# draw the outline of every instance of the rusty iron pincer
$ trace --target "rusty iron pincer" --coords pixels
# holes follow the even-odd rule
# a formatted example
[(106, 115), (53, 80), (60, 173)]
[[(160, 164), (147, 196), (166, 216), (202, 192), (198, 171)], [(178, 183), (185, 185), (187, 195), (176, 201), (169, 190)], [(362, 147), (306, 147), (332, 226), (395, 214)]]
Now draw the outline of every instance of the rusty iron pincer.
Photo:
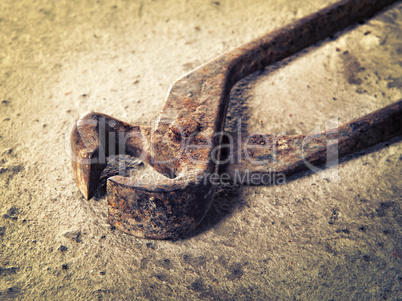
[[(147, 163), (166, 177), (150, 183), (132, 177), (114, 176), (107, 179), (107, 198), (109, 206), (109, 222), (119, 230), (140, 237), (159, 239), (176, 238), (191, 232), (203, 219), (210, 206), (216, 187), (212, 180), (219, 174), (219, 170), (223, 132), (231, 87), (239, 80), (261, 68), (290, 56), (355, 23), (369, 17), (395, 1), (391, 0), (342, 0), (280, 29), (276, 30), (222, 55), (178, 79), (170, 88), (155, 128), (141, 127), (129, 124), (100, 113), (89, 113), (79, 118), (74, 127), (71, 135), (72, 163), (75, 181), (87, 200), (94, 195), (108, 156), (119, 154), (131, 155)], [(310, 137), (304, 135), (292, 136), (252, 135), (245, 133), (230, 133), (225, 135), (233, 138), (230, 153), (235, 159), (227, 164), (226, 171), (232, 179), (238, 173), (262, 174), (268, 172), (289, 174), (306, 168), (306, 163), (322, 163), (333, 147), (337, 147), (339, 155), (345, 155), (392, 138), (401, 134), (401, 124), (402, 100), (390, 106), (332, 130)], [(252, 147), (245, 151), (239, 147), (242, 143)], [(327, 142), (337, 140), (336, 146)]]

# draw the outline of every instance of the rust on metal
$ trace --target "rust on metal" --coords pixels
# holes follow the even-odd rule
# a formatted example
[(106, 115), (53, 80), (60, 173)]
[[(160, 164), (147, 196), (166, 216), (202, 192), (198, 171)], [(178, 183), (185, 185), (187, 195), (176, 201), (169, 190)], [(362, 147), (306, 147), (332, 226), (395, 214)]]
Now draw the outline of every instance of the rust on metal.
[[(308, 135), (265, 135), (241, 134), (233, 133), (229, 134), (233, 139), (233, 146), (228, 154), (231, 158), (224, 171), (229, 174), (232, 181), (246, 178), (248, 176), (269, 174), (273, 176), (277, 174), (290, 175), (309, 168), (308, 164), (318, 165), (324, 163), (328, 158), (328, 153), (335, 150), (338, 158), (362, 150), (366, 148), (389, 140), (402, 134), (402, 99), (397, 102), (353, 121), (343, 124), (338, 127), (321, 132)], [(264, 178), (255, 176), (255, 181), (248, 184), (261, 185), (258, 181)]]
[(221, 145), (225, 135), (232, 135), (234, 145), (248, 144), (247, 151), (235, 147), (229, 151), (237, 160), (230, 161), (225, 167), (230, 177), (249, 172), (256, 174), (271, 170), (292, 173), (304, 168), (305, 162), (320, 163), (329, 151), (327, 140), (337, 140), (341, 156), (401, 134), (401, 102), (315, 137), (301, 136), (290, 136), (276, 137), (269, 135), (250, 135), (246, 133), (223, 134), (230, 91), (236, 82), (259, 69), (290, 56), (355, 23), (371, 16), (396, 0), (342, 0), (296, 22), (267, 34), (233, 50), (194, 70), (173, 83), (164, 102), (157, 124), (154, 128), (141, 127), (129, 124), (100, 113), (90, 113), (81, 117), (76, 123), (71, 134), (72, 164), (76, 183), (87, 200), (94, 195), (108, 156), (119, 154), (127, 154), (138, 158), (166, 177), (150, 182), (131, 177), (113, 176), (107, 180), (107, 198), (109, 206), (109, 222), (119, 230), (140, 237), (159, 239), (177, 238), (191, 232), (203, 219), (211, 204), (216, 187), (214, 180), (222, 170)]

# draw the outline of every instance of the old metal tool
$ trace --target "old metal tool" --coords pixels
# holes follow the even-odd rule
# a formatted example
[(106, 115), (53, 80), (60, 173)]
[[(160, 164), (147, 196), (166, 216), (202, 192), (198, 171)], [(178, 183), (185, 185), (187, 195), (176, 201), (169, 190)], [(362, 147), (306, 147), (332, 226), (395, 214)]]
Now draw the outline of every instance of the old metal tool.
[[(237, 173), (263, 174), (269, 171), (291, 173), (305, 168), (306, 162), (321, 163), (334, 144), (328, 144), (326, 139), (338, 141), (339, 154), (344, 155), (391, 138), (401, 134), (401, 101), (369, 115), (317, 136), (290, 136), (250, 135), (246, 133), (223, 134), (230, 90), (236, 82), (258, 69), (287, 57), (355, 23), (371, 16), (396, 0), (343, 0), (280, 29), (272, 32), (235, 49), (196, 69), (179, 79), (171, 86), (155, 128), (134, 126), (100, 113), (89, 113), (78, 119), (71, 134), (72, 164), (76, 183), (87, 200), (94, 195), (108, 156), (118, 154), (125, 154), (137, 157), (151, 166), (165, 177), (150, 183), (133, 177), (113, 176), (107, 180), (107, 198), (109, 206), (109, 222), (119, 230), (140, 237), (157, 239), (176, 238), (193, 230), (202, 220), (209, 208), (216, 188), (214, 180), (219, 176), (218, 168), (221, 161), (221, 144), (224, 137), (232, 137), (233, 146), (228, 154), (238, 159), (229, 160), (225, 170), (230, 178), (235, 178)], [(247, 150), (238, 146), (248, 144)]]

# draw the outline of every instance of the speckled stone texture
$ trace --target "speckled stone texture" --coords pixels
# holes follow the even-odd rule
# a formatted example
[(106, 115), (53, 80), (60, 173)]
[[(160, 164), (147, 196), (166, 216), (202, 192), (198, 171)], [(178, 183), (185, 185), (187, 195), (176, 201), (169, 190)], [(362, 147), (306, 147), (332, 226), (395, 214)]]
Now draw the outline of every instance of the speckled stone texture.
[[(221, 187), (203, 224), (191, 238), (175, 241), (155, 241), (135, 238), (110, 227), (107, 221), (107, 202), (100, 190), (91, 201), (84, 200), (73, 181), (68, 151), (69, 135), (73, 122), (87, 111), (103, 112), (132, 124), (153, 125), (170, 84), (185, 73), (222, 53), (328, 5), (331, 1), (231, 1), (145, 1), (141, 2), (111, 1), (4, 1), (0, 2), (0, 219), (0, 299), (33, 300), (268, 300), (398, 300), (401, 288), (401, 142), (396, 140), (375, 147), (340, 161), (337, 167), (302, 174), (287, 180), (284, 185), (263, 187)], [(401, 99), (402, 5), (396, 4), (381, 14), (352, 30), (324, 41), (283, 62), (252, 74), (233, 88), (226, 126), (228, 131), (241, 127), (244, 131), (277, 134), (305, 134), (333, 123), (350, 121)], [(147, 168), (127, 160), (125, 167), (147, 176)]]

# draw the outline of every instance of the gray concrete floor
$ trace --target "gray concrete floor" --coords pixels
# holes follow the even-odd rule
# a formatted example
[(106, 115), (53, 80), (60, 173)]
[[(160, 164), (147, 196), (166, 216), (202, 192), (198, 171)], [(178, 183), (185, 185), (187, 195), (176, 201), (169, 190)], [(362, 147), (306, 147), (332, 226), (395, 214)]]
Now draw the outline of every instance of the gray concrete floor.
[[(152, 241), (136, 238), (111, 229), (107, 222), (107, 203), (104, 197), (84, 201), (73, 181), (66, 145), (71, 124), (82, 114), (91, 110), (106, 113), (127, 122), (149, 125), (156, 119), (169, 86), (178, 77), (214, 57), (268, 31), (293, 21), (326, 5), (332, 1), (271, 0), (267, 1), (163, 1), (21, 1), (1, 0), (0, 9), (0, 299), (33, 300), (393, 300), (401, 300), (401, 173), (402, 145), (398, 141), (374, 147), (344, 160), (334, 169), (304, 174), (280, 186), (258, 187), (233, 187), (220, 190), (198, 235), (178, 241)], [(344, 123), (402, 98), (402, 4), (397, 4), (363, 25), (281, 63), (250, 76), (233, 89), (227, 127), (232, 128), (240, 118), (244, 129), (251, 132), (299, 134), (309, 132), (335, 118)]]

